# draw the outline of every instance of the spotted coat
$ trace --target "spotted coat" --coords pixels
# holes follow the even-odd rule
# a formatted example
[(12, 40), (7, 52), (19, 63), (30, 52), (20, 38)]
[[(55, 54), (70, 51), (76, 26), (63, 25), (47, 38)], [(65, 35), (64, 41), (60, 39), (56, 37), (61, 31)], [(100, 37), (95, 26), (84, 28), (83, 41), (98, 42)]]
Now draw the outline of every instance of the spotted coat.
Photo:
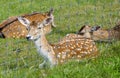
[[(28, 32), (28, 31), (25, 26), (20, 23), (17, 18), (18, 17), (11, 17), (1, 23), (0, 26), (0, 33), (1, 35), (0, 36), (6, 38), (25, 38)], [(49, 12), (51, 11), (44, 13), (39, 13), (35, 12), (37, 13), (27, 14), (21, 15), (21, 16), (26, 18), (30, 20), (30, 21), (34, 21), (39, 22), (43, 21), (44, 19), (49, 17)], [(51, 32), (51, 25), (50, 25), (46, 27), (44, 27), (44, 30), (46, 34), (50, 32)]]
[[(30, 25), (30, 29), (28, 33), (27, 38), (28, 40), (32, 40), (34, 42), (38, 52), (44, 59), (44, 62), (39, 65), (40, 67), (44, 65), (46, 62), (46, 61), (50, 62), (50, 65), (51, 67), (58, 64), (61, 64), (71, 59), (78, 60), (82, 60), (86, 58), (95, 58), (99, 53), (95, 44), (93, 40), (89, 38), (72, 38), (66, 39), (60, 42), (52, 44), (49, 44), (46, 38), (46, 35), (43, 29), (51, 23), (51, 19), (47, 18), (49, 19), (44, 19), (44, 21), (39, 24), (36, 22), (32, 23), (34, 22), (29, 22), (30, 21), (28, 19), (24, 19), (29, 23), (26, 25), (24, 26), (26, 26)], [(19, 18), (18, 18), (22, 24), (26, 24), (25, 23), (23, 19)], [(46, 21), (49, 20), (47, 24), (46, 24), (45, 20)]]

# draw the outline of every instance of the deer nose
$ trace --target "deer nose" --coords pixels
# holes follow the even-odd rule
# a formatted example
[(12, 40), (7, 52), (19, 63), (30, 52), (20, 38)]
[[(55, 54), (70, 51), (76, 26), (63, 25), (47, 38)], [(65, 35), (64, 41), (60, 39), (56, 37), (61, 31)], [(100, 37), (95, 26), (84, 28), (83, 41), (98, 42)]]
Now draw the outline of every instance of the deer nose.
[(31, 36), (26, 36), (26, 39), (29, 40), (30, 40)]

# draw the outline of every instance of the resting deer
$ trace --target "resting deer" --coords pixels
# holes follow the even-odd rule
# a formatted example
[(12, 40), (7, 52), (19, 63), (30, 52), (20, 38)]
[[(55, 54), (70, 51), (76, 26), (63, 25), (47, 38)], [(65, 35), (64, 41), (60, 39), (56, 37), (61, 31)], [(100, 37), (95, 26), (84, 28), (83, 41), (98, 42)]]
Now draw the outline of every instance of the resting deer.
[[(85, 34), (85, 30), (88, 30), (91, 31), (91, 39), (93, 39), (94, 41), (100, 40), (100, 39), (105, 38), (105, 36), (107, 36), (106, 31), (103, 30), (103, 29), (101, 29), (101, 27), (100, 26), (94, 26), (92, 27), (92, 26), (87, 26), (86, 25), (81, 27), (81, 29), (78, 31), (78, 33), (77, 33), (78, 35), (84, 35)], [(97, 37), (100, 36), (101, 38)], [(103, 35), (101, 33), (103, 33)], [(102, 31), (101, 30), (102, 30)]]
[(92, 36), (95, 30), (96, 31), (101, 27), (97, 26), (93, 26), (93, 27), (86, 25), (84, 25), (84, 27), (83, 25), (77, 34), (72, 33), (68, 34), (63, 38), (59, 41), (63, 41), (67, 39), (78, 38), (92, 38)]
[[(28, 32), (28, 30), (24, 27), (26, 26), (24, 26), (18, 21), (17, 17), (11, 17), (1, 23), (0, 26), (0, 37), (3, 38), (25, 38)], [(43, 13), (36, 13), (21, 15), (21, 16), (26, 18), (30, 20), (31, 21), (35, 21), (36, 19), (37, 22), (41, 22), (42, 21), (46, 18), (51, 17), (49, 18), (53, 18), (52, 21), (52, 23), (48, 26), (44, 27), (44, 32), (45, 30), (46, 34), (50, 32), (51, 32), (51, 27), (55, 27), (54, 22), (53, 9), (52, 8), (49, 12)]]
[(39, 22), (39, 23), (34, 21), (30, 22), (28, 19), (20, 17), (18, 17), (18, 19), (22, 24), (26, 26), (26, 28), (29, 28), (29, 31), (27, 36), (25, 37), (29, 40), (31, 40), (35, 43), (38, 53), (44, 58), (44, 62), (39, 65), (40, 67), (44, 66), (47, 61), (51, 62), (50, 63), (50, 66), (53, 67), (54, 65), (61, 64), (71, 59), (81, 60), (87, 58), (93, 58), (97, 56), (98, 55), (98, 51), (96, 46), (93, 40), (92, 39), (82, 38), (81, 39), (79, 38), (67, 39), (61, 42), (59, 42), (55, 44), (49, 44), (45, 36), (46, 35), (44, 31), (44, 27), (45, 27), (52, 23), (52, 18), (49, 18), (49, 17), (43, 20), (43, 22)]
[[(96, 30), (91, 33), (91, 38), (95, 41), (104, 41), (115, 40), (113, 39), (118, 40), (120, 40), (120, 23), (118, 23), (118, 24), (113, 27), (114, 28), (108, 29), (104, 29), (99, 26), (95, 26), (93, 27), (89, 26), (88, 29), (89, 30), (94, 30), (92, 29)], [(78, 32), (79, 36), (80, 35), (82, 34), (83, 36), (84, 32), (82, 32), (86, 30), (86, 27), (82, 27)]]

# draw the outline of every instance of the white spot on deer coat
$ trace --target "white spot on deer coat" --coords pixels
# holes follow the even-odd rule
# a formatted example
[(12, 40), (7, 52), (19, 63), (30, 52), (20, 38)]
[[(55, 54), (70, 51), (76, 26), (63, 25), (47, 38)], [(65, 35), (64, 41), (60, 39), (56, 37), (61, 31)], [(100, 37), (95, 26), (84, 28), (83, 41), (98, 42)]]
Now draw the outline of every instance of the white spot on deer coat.
[(57, 58), (60, 58), (60, 55), (58, 53)]

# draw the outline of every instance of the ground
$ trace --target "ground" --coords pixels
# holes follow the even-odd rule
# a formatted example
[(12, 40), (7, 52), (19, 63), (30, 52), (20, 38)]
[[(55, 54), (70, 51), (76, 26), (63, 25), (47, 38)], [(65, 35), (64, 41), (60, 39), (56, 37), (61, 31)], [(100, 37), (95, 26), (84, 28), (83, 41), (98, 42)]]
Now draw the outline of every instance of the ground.
[[(51, 69), (47, 67), (44, 69), (39, 69), (38, 66), (43, 60), (37, 53), (35, 47), (33, 43), (28, 41), (25, 39), (0, 39), (0, 77), (3, 78), (55, 78), (120, 78), (120, 41), (115, 41), (111, 43), (96, 43), (99, 50), (100, 54), (96, 59), (90, 60), (84, 60), (80, 62), (71, 61), (66, 63), (67, 64), (59, 65)], [(57, 27), (53, 29), (52, 33), (48, 34), (47, 38), (51, 44), (52, 43), (59, 41), (59, 39), (66, 35), (68, 33), (74, 33), (79, 30), (79, 28), (85, 24), (93, 26), (95, 25), (99, 25), (104, 28), (109, 28), (113, 27), (120, 17), (120, 7), (119, 9), (120, 1), (118, 0), (16, 0), (11, 0), (13, 1), (7, 0), (1, 0), (0, 3), (0, 8), (1, 6), (0, 13), (0, 22), (1, 22), (9, 17), (14, 16), (18, 16), (22, 14), (30, 13), (35, 12), (45, 12), (49, 10), (50, 8), (54, 8), (55, 23)]]

